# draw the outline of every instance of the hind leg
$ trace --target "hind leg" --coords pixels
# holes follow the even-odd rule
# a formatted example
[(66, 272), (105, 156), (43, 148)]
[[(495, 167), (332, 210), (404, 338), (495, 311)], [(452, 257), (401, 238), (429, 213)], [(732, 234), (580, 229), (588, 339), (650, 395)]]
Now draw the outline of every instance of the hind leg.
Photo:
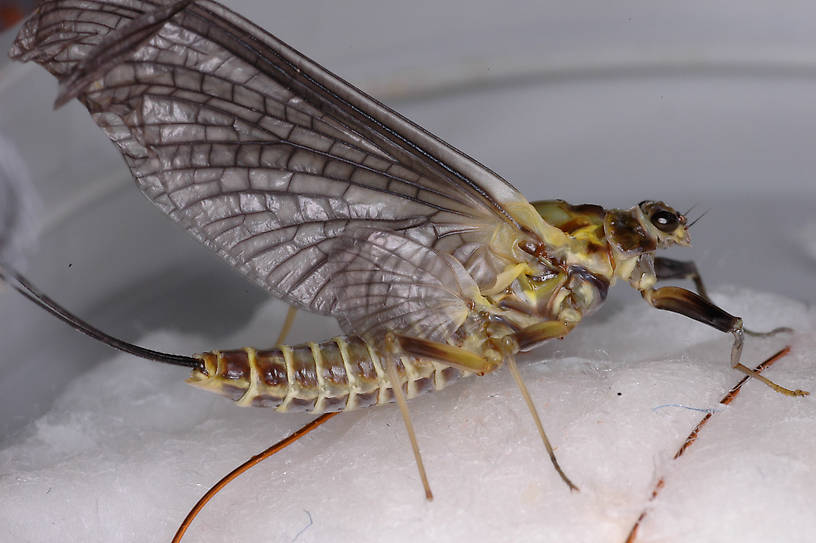
[(427, 475), (421, 455), (413, 424), (405, 395), (402, 388), (402, 380), (399, 376), (396, 365), (401, 355), (406, 354), (421, 358), (426, 358), (450, 365), (461, 370), (482, 374), (492, 371), (497, 367), (487, 359), (469, 351), (453, 346), (423, 339), (397, 335), (389, 331), (384, 338), (384, 352), (382, 358), (382, 364), (391, 385), (391, 389), (402, 416), (405, 428), (409, 438), (420, 478), (422, 482), (426, 497), (430, 502), (433, 498)]

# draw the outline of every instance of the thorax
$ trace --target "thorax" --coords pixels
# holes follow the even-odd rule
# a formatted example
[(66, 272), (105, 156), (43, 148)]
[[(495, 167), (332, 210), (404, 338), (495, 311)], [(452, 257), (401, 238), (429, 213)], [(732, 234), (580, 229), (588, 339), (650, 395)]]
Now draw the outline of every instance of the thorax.
[(544, 240), (523, 240), (518, 243), (518, 258), (526, 264), (524, 273), (519, 274), (501, 291), (484, 293), (491, 306), (492, 320), (506, 323), (507, 329), (522, 329), (543, 321), (578, 322), (584, 316), (592, 312), (605, 300), (608, 288), (615, 282), (614, 260), (604, 233), (604, 209), (599, 206), (589, 205), (574, 206), (559, 200), (533, 203), (534, 207), (547, 224), (558, 229), (564, 235), (550, 236)]

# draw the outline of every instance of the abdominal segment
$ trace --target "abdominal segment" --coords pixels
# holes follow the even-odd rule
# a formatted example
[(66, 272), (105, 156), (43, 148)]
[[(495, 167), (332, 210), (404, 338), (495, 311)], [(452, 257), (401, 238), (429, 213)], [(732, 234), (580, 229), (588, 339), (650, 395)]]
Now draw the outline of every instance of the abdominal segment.
[[(240, 406), (271, 407), (280, 412), (304, 412), (319, 413), (340, 411), (387, 403), (394, 401), (391, 385), (382, 361), (375, 350), (359, 336), (336, 337), (320, 344), (313, 343), (262, 350), (248, 348), (224, 351), (213, 351), (196, 356), (201, 360), (201, 366), (193, 371), (188, 383), (230, 398)], [(396, 364), (398, 377), (406, 397), (411, 398), (428, 391), (439, 390), (460, 377), (465, 372), (434, 361), (402, 354)]]

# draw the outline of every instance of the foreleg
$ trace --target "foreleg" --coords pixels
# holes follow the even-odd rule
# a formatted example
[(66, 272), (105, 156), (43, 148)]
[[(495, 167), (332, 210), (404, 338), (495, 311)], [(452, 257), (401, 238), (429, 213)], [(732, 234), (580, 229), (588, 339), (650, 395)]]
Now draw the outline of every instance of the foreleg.
[[(697, 294), (704, 299), (713, 304), (708, 294), (696, 265), (693, 261), (683, 261), (662, 257), (654, 257), (654, 269), (657, 280), (685, 279), (693, 281)], [(792, 332), (793, 330), (788, 327), (778, 327), (768, 332), (758, 332), (745, 328), (743, 330), (745, 334), (757, 337), (767, 337), (784, 332)]]
[(682, 279), (687, 279), (693, 281), (697, 293), (703, 298), (710, 301), (709, 297), (695, 262), (691, 261), (683, 261), (662, 257), (654, 257), (654, 268), (655, 274), (658, 280)]
[(721, 331), (731, 333), (734, 338), (731, 353), (731, 365), (736, 369), (760, 380), (778, 392), (788, 395), (797, 396), (803, 396), (809, 393), (804, 391), (787, 389), (771, 381), (765, 377), (745, 366), (740, 362), (744, 340), (744, 329), (742, 319), (729, 314), (702, 296), (683, 288), (670, 286), (656, 289), (647, 289), (641, 292), (643, 296), (653, 307), (678, 313), (713, 327)]

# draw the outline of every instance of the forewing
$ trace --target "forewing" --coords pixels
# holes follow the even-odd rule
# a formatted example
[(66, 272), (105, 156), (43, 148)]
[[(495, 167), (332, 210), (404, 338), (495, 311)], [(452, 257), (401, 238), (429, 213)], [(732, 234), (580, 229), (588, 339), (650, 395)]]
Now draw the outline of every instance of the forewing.
[(393, 233), (431, 251), (427, 256), (450, 254), (466, 265), (481, 286), (489, 286), (507, 263), (489, 249), (488, 241), (500, 225), (520, 229), (507, 204), (527, 202), (512, 186), (473, 160), (351, 86), (230, 10), (210, 0), (171, 2), (128, 0), (46, 0), (21, 31), (10, 54), (16, 59), (37, 61), (61, 80), (61, 101), (76, 95), (119, 148), (143, 193), (165, 212), (254, 281), (286, 301), (317, 312), (338, 315), (337, 288), (328, 286), (340, 236), (363, 229)]

